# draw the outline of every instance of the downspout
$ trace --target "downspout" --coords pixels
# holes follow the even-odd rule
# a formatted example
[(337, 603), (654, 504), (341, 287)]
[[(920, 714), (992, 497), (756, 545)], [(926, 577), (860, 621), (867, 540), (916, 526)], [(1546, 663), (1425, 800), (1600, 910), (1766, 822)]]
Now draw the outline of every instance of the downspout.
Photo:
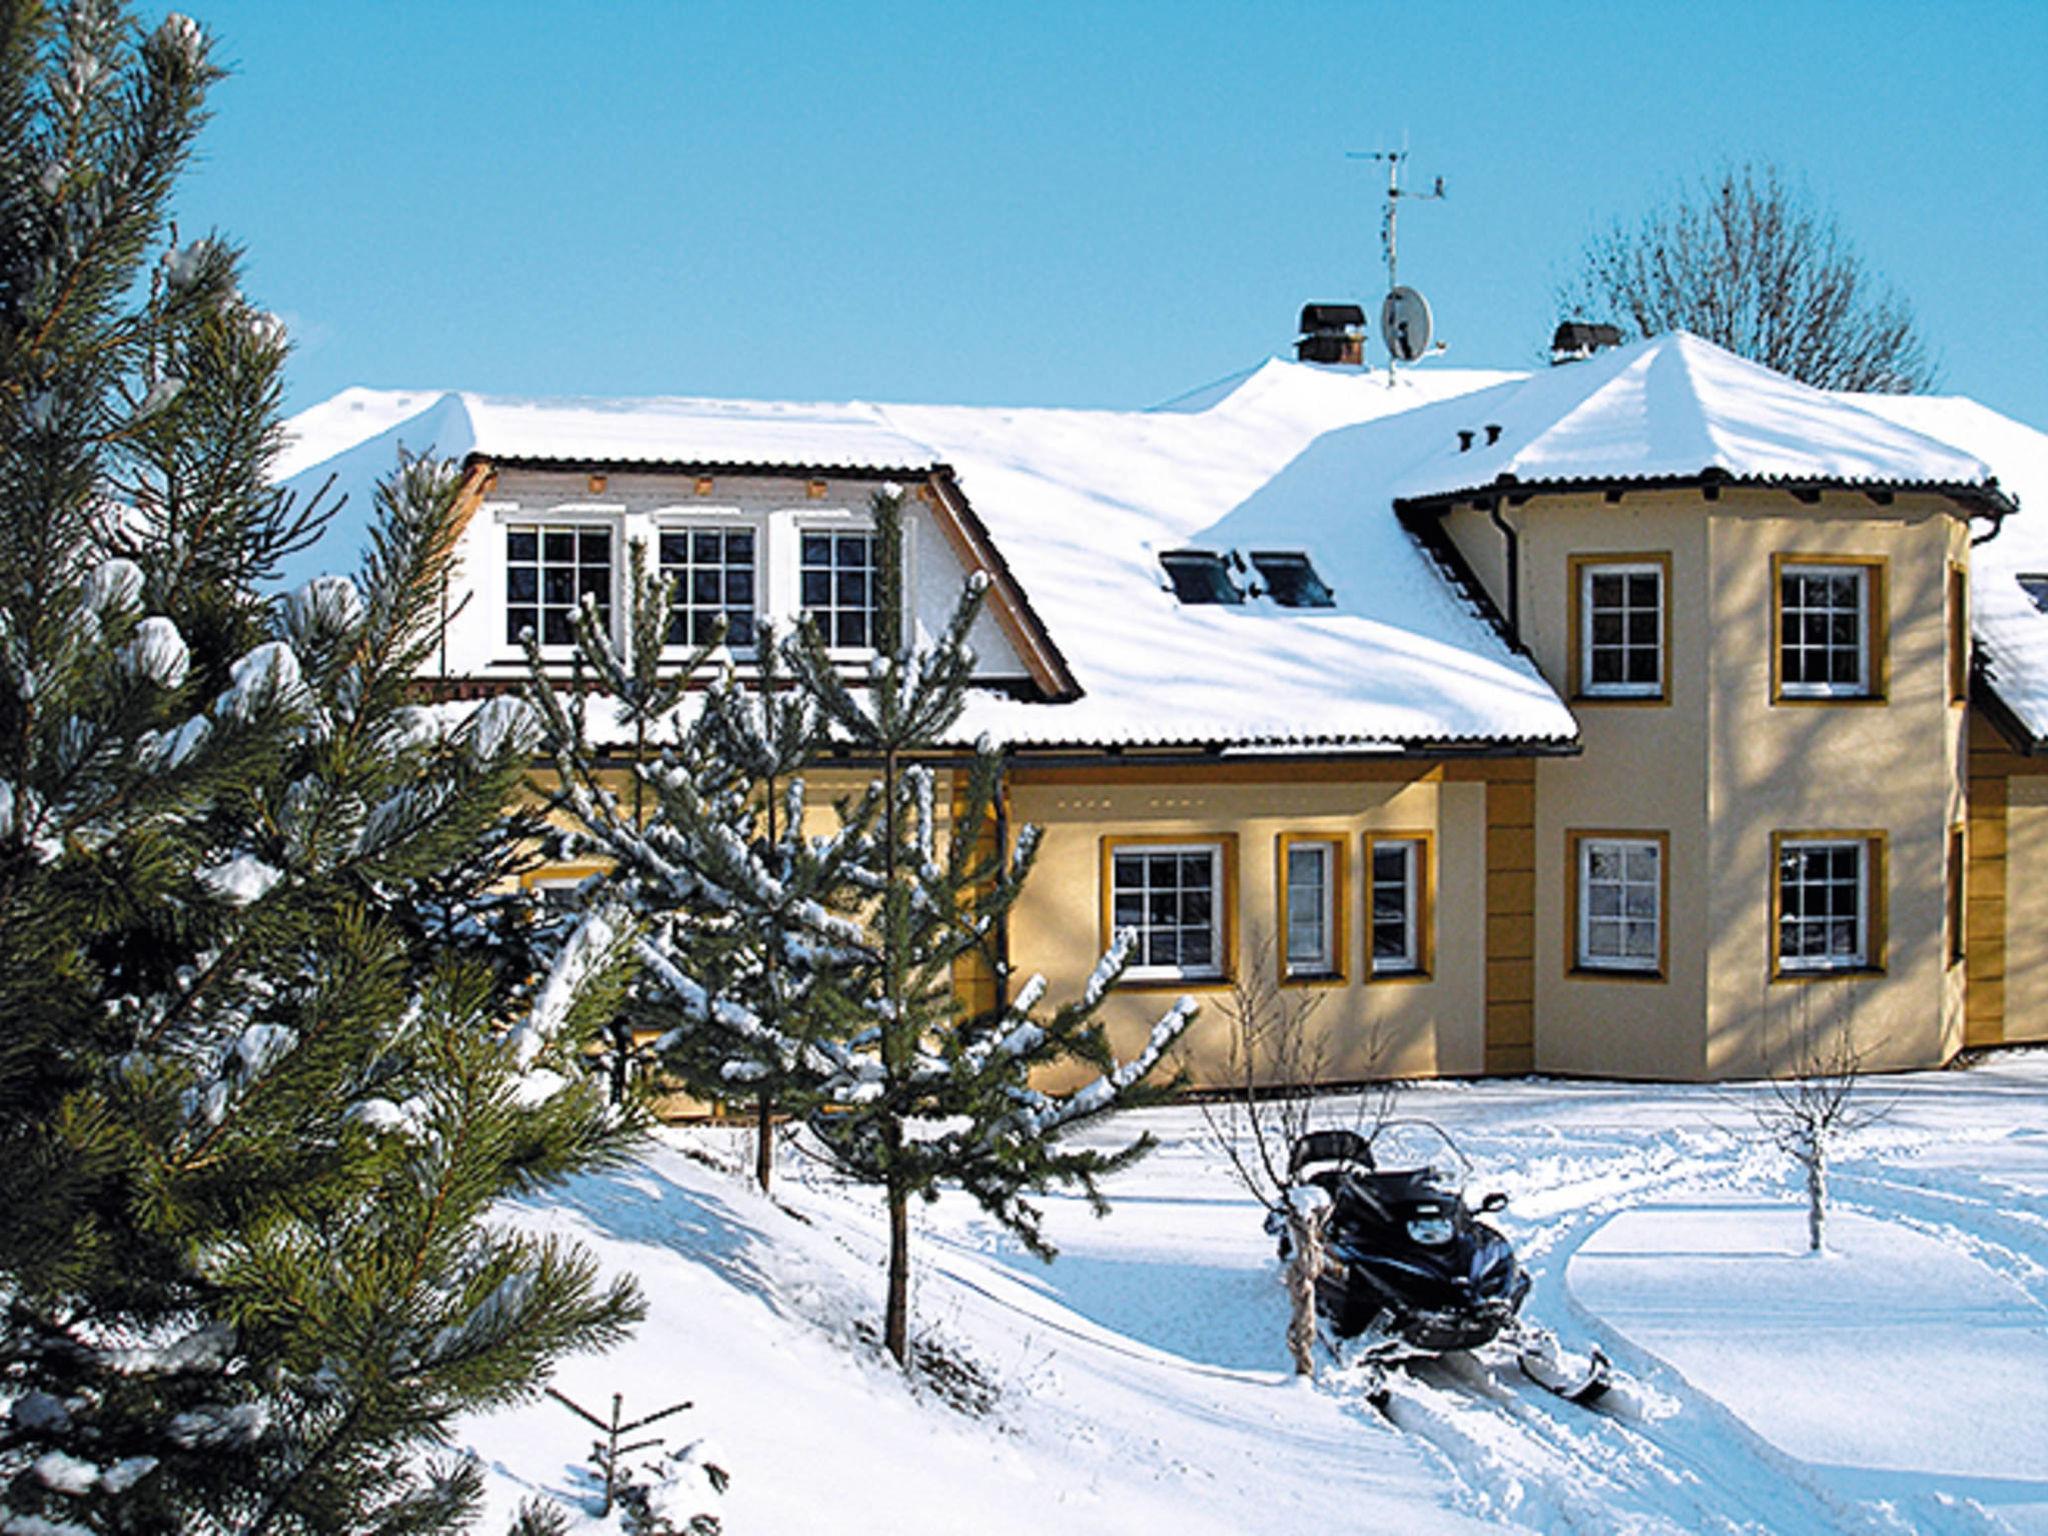
[(1489, 518), (1503, 536), (1506, 562), (1506, 616), (1510, 643), (1517, 652), (1524, 649), (1520, 633), (1519, 612), (1519, 533), (1503, 518), (1500, 497), (1494, 496), (1487, 504)]

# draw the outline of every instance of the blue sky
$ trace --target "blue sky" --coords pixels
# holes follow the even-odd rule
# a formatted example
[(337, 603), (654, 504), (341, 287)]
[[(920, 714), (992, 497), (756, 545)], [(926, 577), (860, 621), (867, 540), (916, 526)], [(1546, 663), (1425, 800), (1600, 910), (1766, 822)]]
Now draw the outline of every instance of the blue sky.
[(814, 6), (754, 3), (187, 0), (235, 66), (181, 201), (187, 231), (217, 226), (249, 247), (251, 293), (289, 320), (299, 341), (288, 403), (296, 409), (354, 383), (537, 392), (1148, 406), (1286, 349), (1302, 301), (1377, 297), (1380, 173), (1344, 153), (1406, 141), (1418, 178), (1445, 177), (1449, 200), (1407, 206), (1401, 275), (1430, 295), (1452, 364), (1527, 367), (1548, 337), (1553, 287), (1590, 231), (1725, 157), (1776, 157), (1833, 207), (1867, 261), (1911, 298), (1942, 362), (1946, 387), (2048, 427), (2048, 5), (1111, 4)]

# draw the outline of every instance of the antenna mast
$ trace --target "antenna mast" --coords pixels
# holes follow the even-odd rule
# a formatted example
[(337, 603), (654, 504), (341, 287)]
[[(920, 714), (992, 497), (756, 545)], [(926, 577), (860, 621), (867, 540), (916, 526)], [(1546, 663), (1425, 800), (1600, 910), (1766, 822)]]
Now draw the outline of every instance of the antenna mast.
[[(1413, 193), (1401, 184), (1401, 164), (1407, 160), (1407, 150), (1347, 150), (1345, 160), (1379, 160), (1386, 165), (1386, 213), (1380, 217), (1380, 246), (1386, 250), (1386, 297), (1380, 301), (1380, 342), (1386, 343), (1386, 385), (1392, 388), (1399, 365), (1419, 359), (1436, 339), (1436, 324), (1430, 315), (1430, 303), (1413, 290), (1401, 288), (1401, 253), (1395, 241), (1403, 196), (1435, 204), (1444, 197), (1444, 179), (1440, 175), (1427, 193)], [(1445, 349), (1443, 342), (1435, 342), (1438, 353)]]
[(1397, 242), (1397, 224), (1399, 200), (1442, 200), (1446, 195), (1442, 176), (1436, 177), (1431, 191), (1419, 192), (1402, 188), (1400, 182), (1402, 164), (1409, 159), (1409, 150), (1346, 151), (1347, 159), (1384, 162), (1388, 169), (1388, 182), (1381, 228), (1381, 239), (1387, 267), (1389, 292), (1398, 286)]

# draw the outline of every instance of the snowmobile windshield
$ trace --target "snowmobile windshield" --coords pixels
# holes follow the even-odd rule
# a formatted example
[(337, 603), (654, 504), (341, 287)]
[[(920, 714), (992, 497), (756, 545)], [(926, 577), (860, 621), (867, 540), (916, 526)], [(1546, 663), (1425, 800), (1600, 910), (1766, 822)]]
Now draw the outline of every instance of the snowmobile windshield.
[(1441, 1128), (1430, 1122), (1418, 1120), (1393, 1120), (1378, 1128), (1370, 1143), (1375, 1166), (1383, 1173), (1408, 1172), (1418, 1175), (1424, 1184), (1454, 1197), (1462, 1192), (1472, 1171), (1469, 1162)]

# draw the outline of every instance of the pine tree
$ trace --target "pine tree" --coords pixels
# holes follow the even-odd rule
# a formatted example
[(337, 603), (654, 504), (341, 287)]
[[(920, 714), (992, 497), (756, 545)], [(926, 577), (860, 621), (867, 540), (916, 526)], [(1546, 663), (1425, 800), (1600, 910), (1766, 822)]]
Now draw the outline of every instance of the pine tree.
[(170, 240), (168, 202), (218, 73), (200, 29), (175, 16), (145, 36), (108, 0), (87, 0), (53, 19), (40, 4), (0, 0), (0, 773), (0, 1390), (0, 1523), (17, 1530), (414, 1531), (456, 1526), (479, 1493), (475, 1468), (433, 1456), (454, 1415), (529, 1395), (559, 1353), (616, 1339), (638, 1307), (630, 1285), (601, 1285), (587, 1255), (492, 1224), (498, 1200), (623, 1155), (637, 1126), (581, 1077), (581, 1040), (615, 1010), (630, 927), (602, 909), (587, 916), (542, 975), (501, 879), (528, 855), (502, 814), (532, 745), (523, 707), (508, 699), (462, 719), (412, 704), (408, 686), (430, 643), (464, 502), (449, 466), (411, 462), (382, 491), (375, 537), (357, 579), (325, 578), (276, 603), (255, 588), (320, 522), (269, 489), (284, 336), (238, 293), (237, 255), (220, 240)]
[[(655, 1056), (667, 1070), (704, 1098), (751, 1098), (756, 1114), (755, 1177), (764, 1190), (773, 1181), (775, 1120), (807, 1112), (840, 1062), (830, 1049), (832, 977), (851, 962), (862, 933), (842, 911), (855, 897), (847, 837), (807, 835), (805, 777), (825, 741), (822, 717), (807, 693), (788, 685), (782, 636), (765, 620), (756, 630), (754, 676), (742, 683), (731, 664), (707, 677), (723, 632), (676, 659), (669, 585), (647, 575), (639, 546), (633, 547), (624, 649), (617, 646), (592, 605), (578, 614), (573, 672), (565, 692), (552, 683), (537, 649), (529, 642), (529, 687), (560, 788), (555, 801), (575, 830), (563, 851), (598, 855), (613, 867), (597, 890), (638, 917), (643, 979), (619, 1027), (656, 1034)], [(606, 766), (621, 747), (632, 753), (623, 794), (607, 779)], [(604, 741), (593, 742), (586, 676), (602, 701)]]
[[(992, 818), (1000, 785), (1000, 758), (984, 744), (974, 755), (943, 851), (939, 839), (936, 760), (964, 710), (975, 664), (968, 638), (987, 584), (975, 578), (964, 592), (942, 634), (928, 646), (902, 644), (880, 655), (865, 688), (849, 684), (813, 626), (804, 625), (790, 654), (798, 679), (843, 741), (877, 766), (873, 788), (847, 813), (866, 865), (859, 875), (865, 933), (861, 965), (831, 995), (856, 1016), (825, 1089), (830, 1112), (813, 1115), (810, 1128), (846, 1172), (884, 1190), (890, 1230), (884, 1344), (900, 1364), (909, 1362), (910, 1203), (958, 1187), (1042, 1258), (1054, 1254), (1029, 1197), (1060, 1186), (1079, 1187), (1099, 1212), (1106, 1209), (1097, 1181), (1150, 1150), (1149, 1132), (1114, 1152), (1064, 1145), (1061, 1135), (1083, 1119), (1148, 1098), (1144, 1081), (1195, 1014), (1184, 996), (1159, 1020), (1135, 1058), (1117, 1062), (1095, 1013), (1130, 958), (1131, 935), (1121, 934), (1077, 998), (1056, 1008), (1044, 1007), (1045, 979), (1035, 976), (989, 1008), (970, 1009), (954, 991), (955, 966), (973, 955), (1006, 981), (993, 940), (1005, 915), (1023, 893), (1041, 834), (1027, 825), (1009, 849), (978, 835)], [(900, 573), (901, 495), (891, 487), (874, 500), (878, 550), (885, 573)], [(1031, 1085), (1033, 1072), (1078, 1058), (1100, 1074), (1073, 1092), (1053, 1095)]]

